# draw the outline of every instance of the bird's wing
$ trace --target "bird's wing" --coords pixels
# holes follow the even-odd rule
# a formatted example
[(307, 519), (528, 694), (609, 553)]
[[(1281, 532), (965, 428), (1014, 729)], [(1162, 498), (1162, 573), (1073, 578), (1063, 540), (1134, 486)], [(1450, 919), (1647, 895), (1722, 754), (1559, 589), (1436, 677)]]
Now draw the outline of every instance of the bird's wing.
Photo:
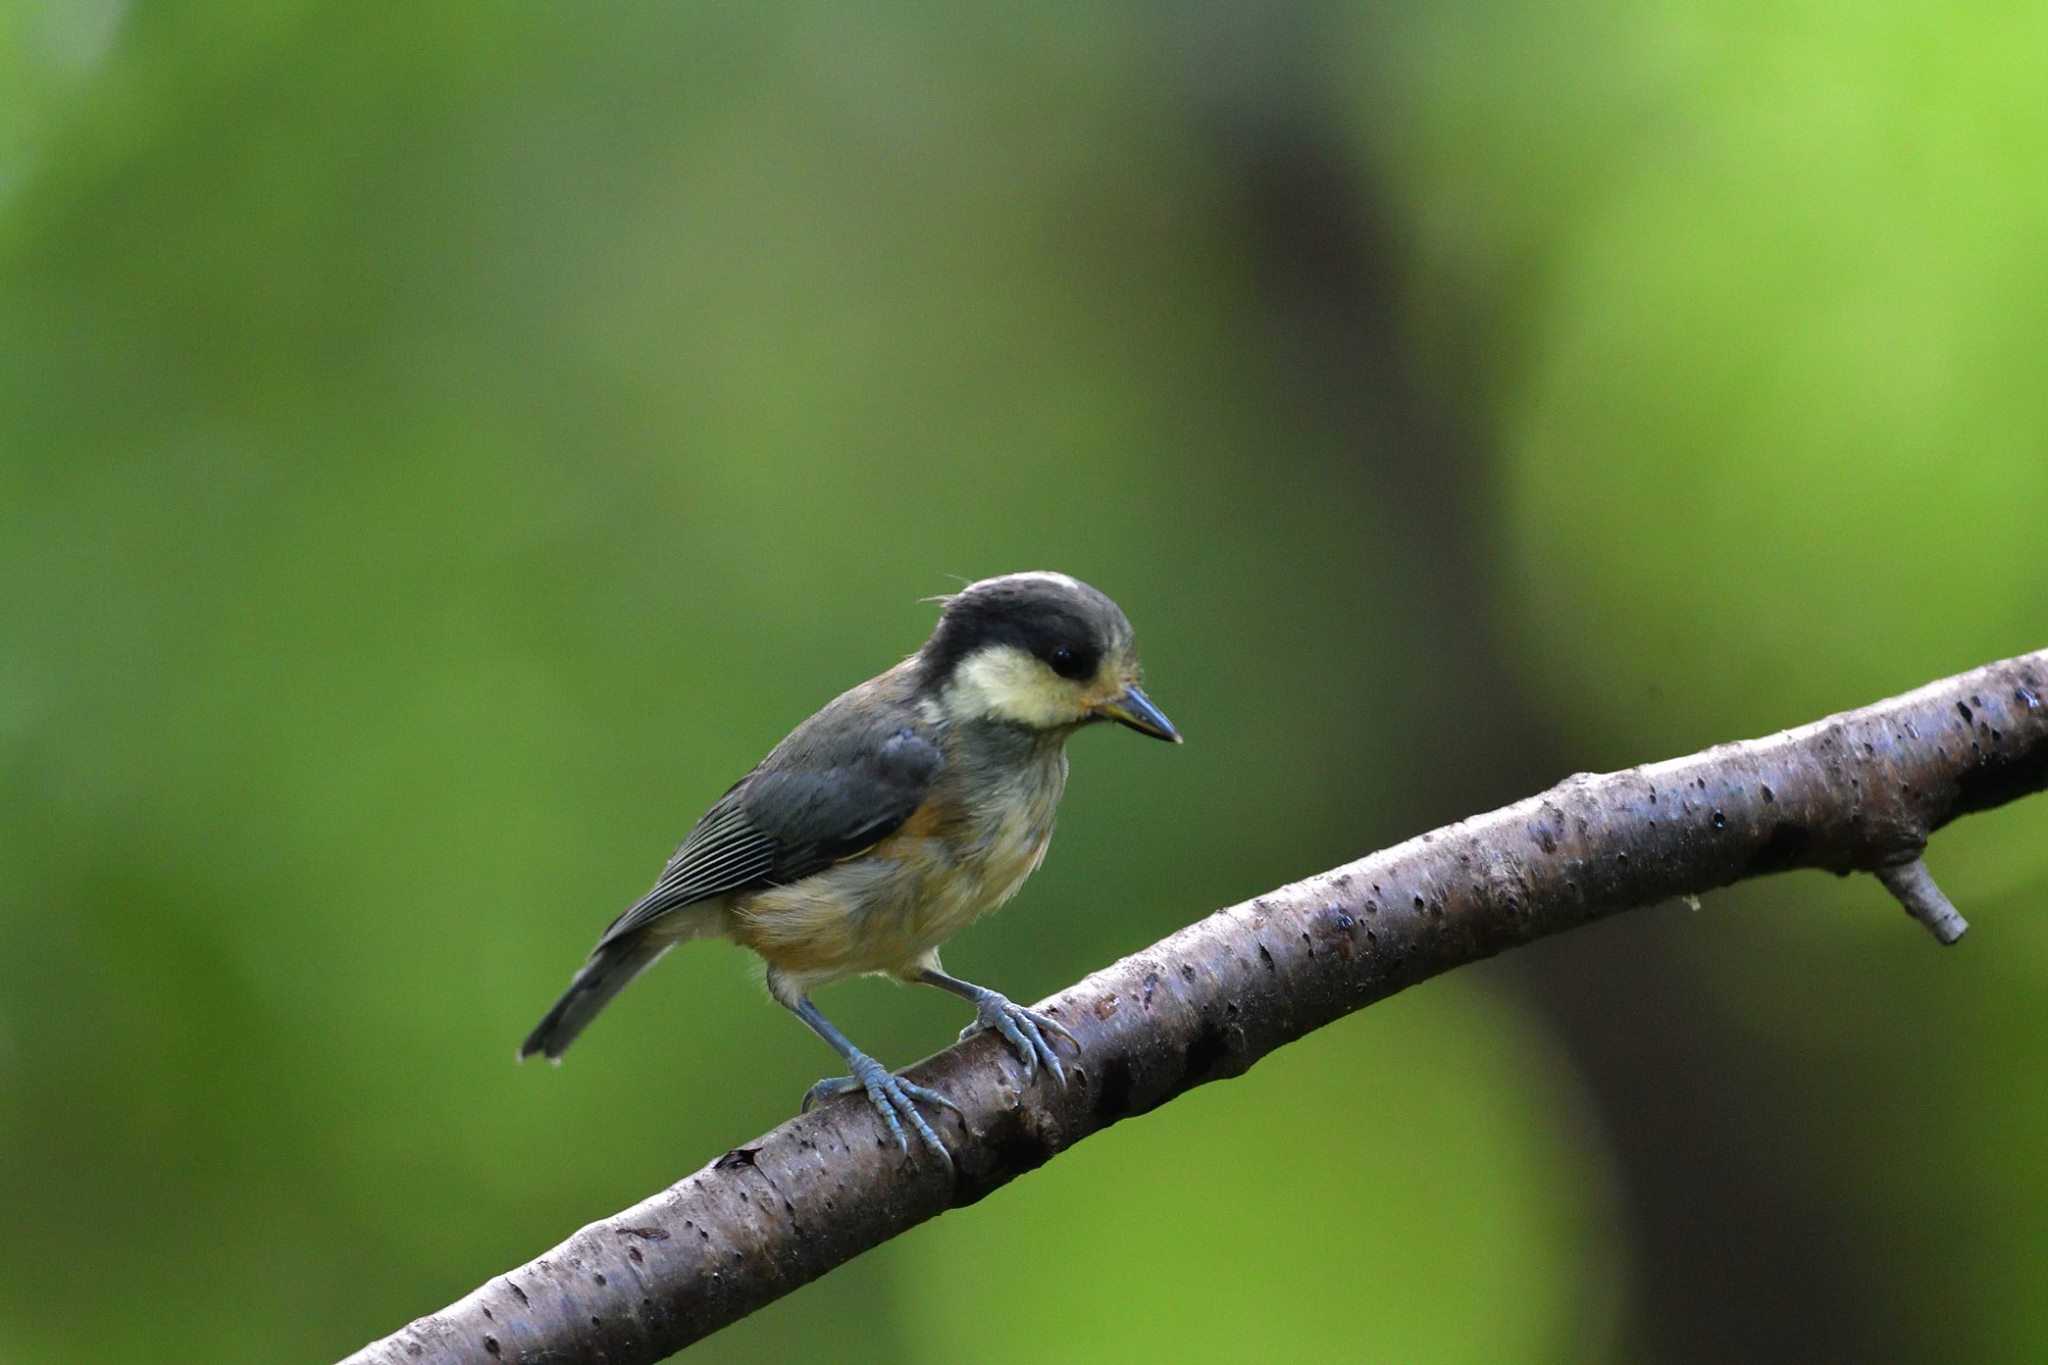
[(767, 885), (786, 885), (861, 852), (899, 828), (927, 797), (944, 760), (939, 746), (899, 707), (856, 704), (857, 693), (848, 693), (808, 721), (717, 802), (683, 841), (654, 887), (606, 930), (599, 947), (612, 943), (671, 911), (717, 897)]

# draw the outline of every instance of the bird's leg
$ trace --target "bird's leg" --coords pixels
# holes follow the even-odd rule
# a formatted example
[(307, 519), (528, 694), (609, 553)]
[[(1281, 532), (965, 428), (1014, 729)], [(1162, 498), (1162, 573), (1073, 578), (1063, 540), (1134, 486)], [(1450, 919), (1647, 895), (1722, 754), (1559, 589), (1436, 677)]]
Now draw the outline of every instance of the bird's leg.
[(962, 1040), (988, 1028), (997, 1031), (1020, 1057), (1027, 1081), (1033, 1077), (1041, 1061), (1058, 1084), (1065, 1085), (1064, 1068), (1046, 1036), (1051, 1033), (1063, 1038), (1079, 1052), (1079, 1041), (1056, 1019), (1015, 1003), (996, 991), (954, 977), (935, 966), (923, 966), (915, 979), (959, 996), (974, 1004), (978, 1019), (960, 1033)]
[(960, 1111), (957, 1105), (941, 1093), (900, 1078), (852, 1044), (803, 994), (781, 1001), (846, 1060), (852, 1075), (818, 1081), (806, 1094), (801, 1108), (807, 1111), (820, 1100), (863, 1089), (901, 1150), (909, 1152), (902, 1122), (907, 1121), (925, 1145), (951, 1166), (951, 1155), (916, 1107), (916, 1100)]

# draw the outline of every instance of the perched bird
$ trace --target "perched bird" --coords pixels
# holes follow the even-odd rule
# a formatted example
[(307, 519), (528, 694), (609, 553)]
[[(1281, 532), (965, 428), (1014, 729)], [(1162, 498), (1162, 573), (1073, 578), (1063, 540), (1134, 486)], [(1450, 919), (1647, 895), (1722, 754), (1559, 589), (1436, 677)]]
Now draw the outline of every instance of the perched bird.
[(1057, 1021), (944, 971), (938, 949), (957, 931), (1013, 896), (1045, 856), (1068, 771), (1064, 743), (1078, 728), (1105, 719), (1177, 744), (1179, 732), (1142, 691), (1131, 625), (1105, 594), (1062, 573), (1032, 572), (985, 579), (948, 597), (930, 640), (902, 663), (846, 692), (801, 724), (712, 806), (680, 845), (652, 889), (612, 923), (562, 996), (525, 1041), (519, 1053), (557, 1059), (611, 998), (675, 944), (725, 936), (764, 958), (768, 991), (842, 1056), (852, 1075), (820, 1082), (805, 1096), (805, 1108), (824, 1097), (862, 1089), (906, 1153), (905, 1123), (941, 1158), (951, 1159), (916, 1103), (958, 1108), (942, 1094), (900, 1078), (851, 1043), (808, 998), (814, 987), (866, 973), (936, 986), (974, 1004), (977, 1019), (961, 1036), (992, 1028), (1016, 1051), (1028, 1080), (1041, 1065), (1062, 1085), (1065, 1073), (1047, 1035), (1073, 1038)]

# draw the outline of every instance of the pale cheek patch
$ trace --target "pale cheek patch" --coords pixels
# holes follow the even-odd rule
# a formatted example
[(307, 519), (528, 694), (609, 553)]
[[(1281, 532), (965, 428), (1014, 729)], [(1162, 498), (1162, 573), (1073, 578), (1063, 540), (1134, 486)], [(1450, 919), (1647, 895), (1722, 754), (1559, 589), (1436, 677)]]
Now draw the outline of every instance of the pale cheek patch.
[(1042, 729), (1077, 723), (1085, 714), (1078, 690), (1024, 651), (1013, 646), (997, 646), (979, 651), (960, 664), (947, 697), (947, 709), (960, 720), (989, 715)]

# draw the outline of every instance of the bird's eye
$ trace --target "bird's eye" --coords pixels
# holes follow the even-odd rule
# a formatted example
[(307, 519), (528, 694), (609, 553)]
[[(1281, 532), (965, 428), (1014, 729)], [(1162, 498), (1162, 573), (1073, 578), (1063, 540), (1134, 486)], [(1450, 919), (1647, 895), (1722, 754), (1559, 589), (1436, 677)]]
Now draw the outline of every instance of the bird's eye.
[(1092, 664), (1083, 657), (1082, 653), (1071, 646), (1062, 644), (1054, 647), (1048, 657), (1049, 664), (1058, 675), (1070, 679), (1079, 679), (1092, 671)]

